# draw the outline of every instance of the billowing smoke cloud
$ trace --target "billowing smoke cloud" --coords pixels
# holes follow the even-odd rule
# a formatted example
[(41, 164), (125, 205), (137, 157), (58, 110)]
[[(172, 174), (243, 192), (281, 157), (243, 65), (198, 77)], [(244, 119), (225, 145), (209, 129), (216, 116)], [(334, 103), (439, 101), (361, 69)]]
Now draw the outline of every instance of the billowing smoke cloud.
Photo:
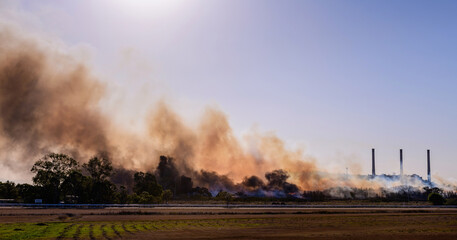
[(245, 177), (242, 183), (242, 184), (247, 190), (252, 191), (257, 191), (262, 189), (265, 188), (265, 185), (262, 179), (256, 176), (253, 176), (249, 177)]
[[(102, 113), (100, 101), (105, 97), (106, 87), (94, 77), (87, 65), (74, 59), (64, 51), (42, 41), (38, 38), (21, 33), (14, 28), (6, 25), (0, 25), (0, 163), (10, 171), (19, 172), (28, 172), (32, 164), (44, 154), (53, 151), (65, 152), (83, 163), (95, 154), (107, 153), (118, 170), (113, 180), (124, 185), (132, 185), (131, 181), (123, 179), (132, 176), (131, 170), (137, 170), (154, 172), (163, 186), (183, 193), (188, 192), (195, 186), (204, 187), (213, 192), (224, 190), (232, 192), (242, 191), (260, 195), (266, 195), (279, 193), (284, 196), (294, 195), (303, 190), (329, 189), (336, 186), (345, 186), (349, 188), (364, 187), (380, 187), (401, 185), (400, 181), (341, 176), (329, 174), (319, 169), (314, 159), (304, 155), (302, 149), (292, 150), (287, 149), (283, 141), (273, 134), (262, 134), (254, 132), (244, 138), (244, 142), (240, 141), (234, 134), (224, 113), (209, 107), (203, 115), (198, 127), (192, 128), (163, 101), (153, 105), (151, 113), (145, 121), (146, 134), (142, 137), (126, 131), (121, 126), (117, 126), (111, 121), (109, 116)], [(424, 183), (413, 182), (418, 186)]]
[(267, 187), (272, 190), (278, 190), (282, 191), (286, 194), (295, 194), (299, 192), (299, 191), (298, 187), (294, 184), (288, 183), (287, 180), (289, 178), (289, 174), (286, 171), (282, 170), (275, 170), (273, 171), (265, 174), (265, 178), (269, 181)]
[[(1, 136), (5, 140), (2, 148), (3, 152), (19, 150), (22, 154), (23, 159), (2, 159), (5, 164), (31, 163), (41, 153), (49, 151), (56, 146), (70, 152), (75, 155), (79, 154), (81, 149), (88, 152), (109, 152), (110, 149), (106, 133), (106, 128), (109, 123), (105, 117), (100, 114), (96, 106), (104, 92), (104, 86), (94, 79), (85, 65), (75, 62), (72, 58), (55, 53), (55, 50), (42, 48), (39, 43), (21, 36), (12, 29), (2, 26), (0, 34), (0, 122)], [(30, 159), (31, 155), (36, 157)]]

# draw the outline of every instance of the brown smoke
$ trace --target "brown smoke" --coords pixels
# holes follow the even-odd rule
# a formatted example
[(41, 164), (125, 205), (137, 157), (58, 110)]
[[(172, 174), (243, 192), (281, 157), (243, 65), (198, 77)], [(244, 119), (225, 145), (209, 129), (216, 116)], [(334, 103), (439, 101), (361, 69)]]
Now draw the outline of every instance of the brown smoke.
[[(30, 163), (38, 158), (39, 154), (57, 147), (77, 154), (81, 150), (93, 153), (109, 150), (106, 134), (107, 119), (101, 115), (95, 106), (103, 95), (104, 86), (94, 79), (85, 65), (74, 61), (71, 57), (56, 53), (53, 49), (47, 49), (38, 43), (19, 34), (12, 29), (3, 26), (0, 35), (0, 124), (2, 137), (7, 140), (2, 149), (17, 150), (22, 151), (23, 162)], [(9, 164), (18, 164), (18, 159), (10, 160)]]
[[(276, 169), (283, 169), (290, 173), (292, 178), (301, 188), (310, 189), (325, 187), (325, 180), (321, 179), (316, 172), (317, 168), (312, 160), (303, 157), (302, 151), (289, 151), (281, 140), (272, 134), (267, 135), (253, 134), (250, 138), (254, 139), (253, 149), (247, 150), (243, 148), (240, 142), (233, 133), (225, 114), (215, 109), (207, 109), (198, 128), (192, 129), (186, 126), (179, 116), (171, 111), (164, 102), (160, 102), (149, 119), (149, 130), (150, 136), (155, 142), (155, 146), (162, 154), (176, 157), (178, 169), (186, 175), (196, 177), (197, 184), (205, 185), (209, 183), (220, 185), (222, 180), (228, 188), (234, 184), (230, 181), (241, 182), (247, 176), (255, 175), (262, 176), (267, 172)], [(194, 170), (205, 169), (197, 175)]]
[(197, 183), (208, 185), (215, 181), (231, 185), (235, 182), (241, 182), (245, 176), (264, 176), (265, 172), (277, 169), (283, 169), (289, 172), (293, 181), (303, 188), (313, 188), (321, 184), (322, 180), (315, 174), (316, 168), (313, 163), (304, 159), (301, 151), (288, 151), (281, 140), (273, 135), (254, 134), (250, 137), (253, 144), (247, 151), (234, 134), (224, 113), (215, 109), (207, 109), (197, 129), (191, 128), (163, 102), (156, 104), (148, 119), (148, 137), (135, 136), (113, 126), (109, 118), (101, 113), (99, 101), (104, 97), (105, 88), (89, 71), (88, 66), (52, 47), (18, 33), (14, 28), (3, 27), (1, 32), (0, 45), (0, 123), (1, 135), (6, 141), (2, 145), (2, 152), (13, 151), (20, 159), (3, 156), (2, 161), (13, 168), (21, 163), (28, 167), (43, 154), (50, 151), (63, 151), (84, 162), (90, 155), (102, 152), (108, 153), (115, 164), (146, 171), (156, 166), (159, 155), (172, 156), (179, 171), (196, 179)]

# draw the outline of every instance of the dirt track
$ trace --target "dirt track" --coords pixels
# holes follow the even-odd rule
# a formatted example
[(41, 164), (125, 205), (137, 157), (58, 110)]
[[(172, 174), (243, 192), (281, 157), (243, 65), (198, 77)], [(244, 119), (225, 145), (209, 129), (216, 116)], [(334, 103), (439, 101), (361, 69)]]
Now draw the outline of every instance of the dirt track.
[(74, 219), (81, 221), (109, 221), (113, 219), (125, 221), (133, 220), (141, 220), (145, 221), (149, 220), (166, 219), (194, 219), (223, 218), (256, 217), (275, 217), (287, 215), (338, 214), (375, 214), (408, 213), (427, 214), (431, 213), (436, 214), (447, 214), (452, 213), (457, 214), (457, 209), (429, 208), (381, 208), (321, 208), (259, 208), (187, 208), (127, 208), (85, 209), (48, 209), (6, 208), (0, 208), (0, 223), (51, 221), (60, 221), (59, 216), (66, 215), (70, 215)]

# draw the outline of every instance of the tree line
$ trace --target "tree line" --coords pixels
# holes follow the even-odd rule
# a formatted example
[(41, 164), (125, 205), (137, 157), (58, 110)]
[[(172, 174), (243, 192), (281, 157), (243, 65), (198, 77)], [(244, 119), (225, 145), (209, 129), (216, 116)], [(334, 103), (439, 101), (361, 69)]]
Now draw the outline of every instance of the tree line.
[[(31, 170), (33, 174), (33, 184), (16, 184), (10, 181), (0, 182), (0, 199), (26, 203), (33, 203), (37, 199), (41, 199), (43, 203), (73, 203), (90, 204), (103, 203), (107, 204), (112, 203), (124, 204), (129, 203), (147, 204), (152, 203), (166, 203), (173, 198), (183, 198), (183, 196), (173, 196), (179, 193), (173, 184), (161, 184), (156, 180), (156, 175), (150, 172), (134, 172), (133, 177), (133, 186), (128, 189), (124, 186), (114, 184), (110, 178), (114, 170), (111, 162), (107, 156), (94, 156), (87, 163), (80, 165), (76, 160), (65, 154), (50, 153), (35, 162)], [(456, 191), (444, 192), (438, 188), (432, 188), (416, 189), (409, 186), (402, 186), (394, 190), (381, 189), (377, 191), (370, 189), (350, 189), (339, 187), (332, 188), (321, 191), (304, 191), (300, 197), (287, 197), (287, 201), (318, 201), (360, 199), (375, 201), (427, 201), (432, 195), (432, 202), (456, 204), (457, 195)], [(270, 200), (274, 201), (278, 198), (249, 196), (242, 192), (232, 194), (221, 190), (214, 198), (207, 188), (201, 187), (192, 188), (191, 179), (181, 175), (181, 185), (186, 186), (185, 200), (219, 200), (228, 202), (232, 201), (253, 202)], [(162, 182), (167, 177), (162, 175)]]
[(172, 192), (169, 190), (164, 190), (157, 182), (155, 176), (151, 173), (136, 172), (134, 175), (134, 192), (130, 195), (124, 186), (118, 187), (111, 182), (109, 178), (113, 172), (113, 167), (111, 161), (105, 157), (93, 157), (86, 163), (81, 165), (74, 159), (64, 154), (51, 153), (46, 155), (35, 163), (31, 170), (35, 174), (33, 180), (33, 184), (15, 184), (9, 181), (0, 184), (0, 199), (13, 199), (17, 202), (32, 203), (37, 199), (42, 199), (43, 203), (60, 203), (62, 202), (71, 203), (156, 203), (165, 202), (172, 198)]
[[(138, 171), (133, 174), (133, 189), (128, 189), (122, 185), (118, 186), (112, 182), (110, 178), (114, 170), (111, 162), (106, 156), (94, 156), (87, 163), (80, 165), (76, 160), (65, 154), (51, 153), (46, 155), (34, 163), (31, 172), (35, 174), (32, 179), (34, 184), (16, 184), (10, 181), (0, 182), (0, 200), (27, 203), (34, 203), (36, 199), (41, 199), (43, 203), (49, 203), (108, 204), (112, 203), (125, 204), (141, 204), (166, 203), (173, 198), (173, 191), (165, 186), (165, 189), (157, 180), (155, 175), (150, 172), (144, 172)], [(216, 200), (229, 201), (232, 199), (232, 195), (224, 191), (220, 191), (214, 198), (208, 189), (203, 187), (196, 187), (191, 189), (193, 199), (206, 200), (212, 199)]]

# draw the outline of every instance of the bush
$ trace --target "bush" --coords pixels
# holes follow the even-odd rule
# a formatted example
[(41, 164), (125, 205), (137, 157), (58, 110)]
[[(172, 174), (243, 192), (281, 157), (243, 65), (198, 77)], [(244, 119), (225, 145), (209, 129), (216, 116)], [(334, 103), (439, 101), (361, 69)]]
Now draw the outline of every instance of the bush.
[(453, 198), (451, 199), (447, 199), (446, 204), (447, 205), (457, 205), (457, 198)]
[(434, 205), (443, 205), (445, 202), (445, 200), (443, 196), (437, 193), (430, 193), (428, 197), (428, 201), (432, 203)]
[(172, 190), (166, 189), (168, 190), (163, 191), (162, 195), (162, 199), (165, 203), (169, 203), (168, 202), (171, 198), (172, 200), (173, 194), (171, 191)]
[(217, 195), (216, 198), (216, 200), (221, 200), (226, 201), (227, 207), (232, 200), (233, 200), (233, 196), (229, 193), (221, 190)]
[(137, 200), (139, 204), (153, 204), (160, 203), (162, 201), (161, 197), (157, 197), (153, 195), (148, 193), (149, 192), (144, 191), (139, 195)]

